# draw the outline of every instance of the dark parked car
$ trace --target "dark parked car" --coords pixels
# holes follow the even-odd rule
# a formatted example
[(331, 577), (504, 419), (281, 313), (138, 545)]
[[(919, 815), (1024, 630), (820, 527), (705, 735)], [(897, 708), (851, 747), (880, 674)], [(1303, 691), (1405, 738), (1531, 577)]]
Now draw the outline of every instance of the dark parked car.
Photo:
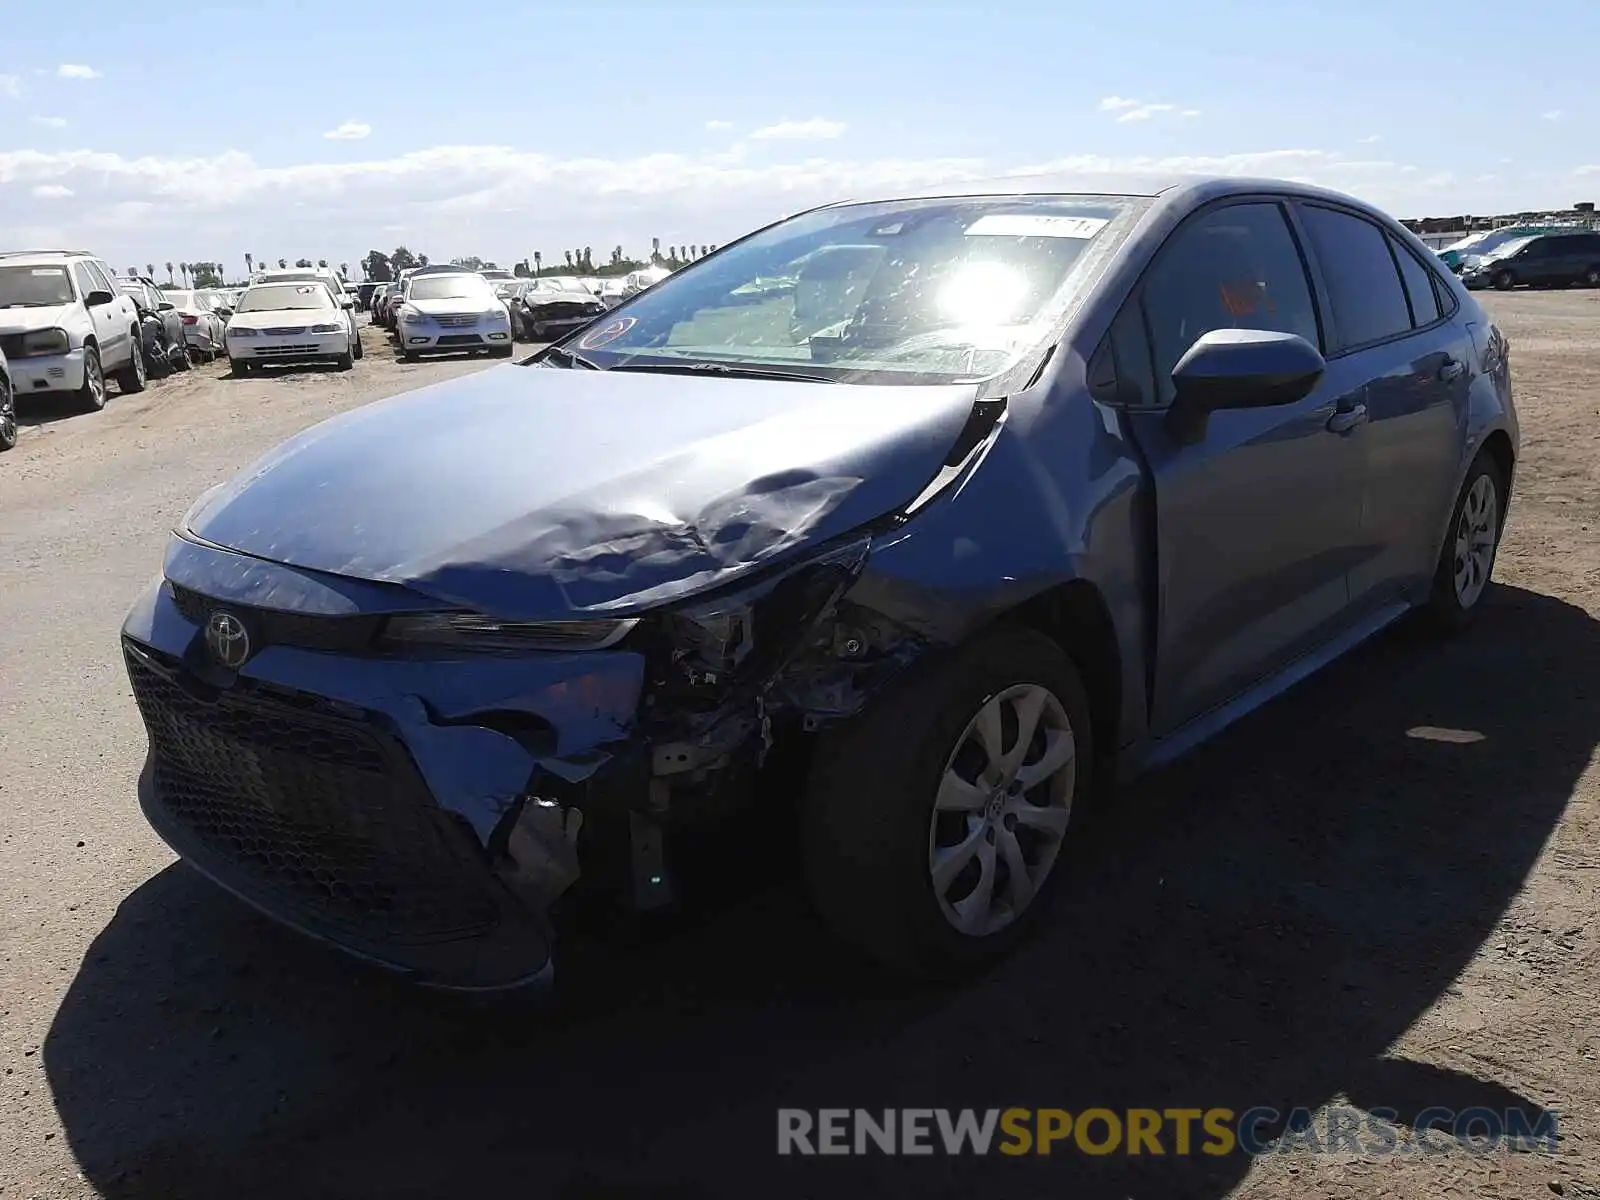
[(1537, 286), (1563, 286), (1578, 283), (1591, 287), (1600, 287), (1600, 232), (1580, 232), (1530, 236), (1503, 245), (1483, 257), (1470, 259), (1461, 276), (1467, 287), (1476, 289), (1491, 286), (1504, 291), (1523, 284)]
[(550, 978), (553, 904), (654, 906), (680, 893), (684, 849), (784, 794), (772, 779), (803, 779), (796, 834), (813, 902), (841, 936), (914, 973), (953, 974), (994, 958), (1020, 936), (1093, 789), (1182, 753), (1415, 608), (1450, 630), (1467, 624), (1488, 588), (1519, 451), (1505, 338), (1477, 303), (1399, 223), (1343, 195), (1277, 181), (1192, 180), (1145, 194), (1073, 194), (1058, 181), (1009, 180), (996, 191), (832, 206), (784, 220), (685, 268), (538, 356), (361, 407), (303, 433), (196, 502), (122, 629), (126, 663), (151, 742), (138, 793), (151, 823), (193, 865), (278, 920), (433, 986), (494, 990)]
[(183, 315), (154, 282), (146, 277), (118, 276), (115, 281), (119, 289), (134, 300), (140, 319), (144, 358), (147, 369), (153, 377), (159, 378), (174, 371), (187, 370), (191, 367)]

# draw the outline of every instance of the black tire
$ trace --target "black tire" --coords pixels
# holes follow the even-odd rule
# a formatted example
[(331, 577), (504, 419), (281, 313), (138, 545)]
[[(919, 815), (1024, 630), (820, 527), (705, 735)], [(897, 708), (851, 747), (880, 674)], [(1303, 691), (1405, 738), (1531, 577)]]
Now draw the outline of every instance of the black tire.
[(0, 453), (14, 448), (18, 440), (18, 429), (15, 410), (15, 395), (9, 380), (5, 375), (0, 374)]
[(115, 377), (122, 395), (135, 394), (144, 390), (147, 374), (142, 340), (137, 330), (131, 331), (132, 345), (129, 362), (117, 372)]
[(96, 345), (87, 345), (84, 352), (84, 382), (75, 395), (79, 408), (89, 412), (98, 411), (104, 408), (107, 401), (107, 385), (103, 371), (103, 365)]
[[(963, 746), (968, 724), (988, 702), (1016, 684), (1040, 684), (1055, 696), (1069, 724), (1077, 748), (1070, 809), (1061, 845), (1070, 848), (1073, 827), (1086, 810), (1093, 774), (1090, 706), (1074, 663), (1054, 642), (1033, 630), (1006, 627), (983, 634), (939, 661), (922, 664), (875, 697), (857, 718), (821, 735), (801, 812), (801, 842), (805, 880), (815, 909), (839, 937), (897, 972), (923, 978), (947, 978), (969, 973), (1007, 952), (1024, 933), (1060, 876), (1059, 856), (1025, 907), (1002, 928), (979, 937), (956, 929), (943, 910), (930, 873), (935, 799), (945, 772)], [(968, 822), (965, 837), (983, 837), (994, 846), (993, 813), (946, 814)], [(1013, 818), (1005, 817), (1006, 829), (1016, 829)]]
[(352, 354), (347, 353), (337, 357), (335, 361), (336, 369), (340, 371), (348, 371), (354, 368), (354, 359)]
[(407, 363), (414, 363), (419, 360), (416, 353), (402, 349), (398, 349), (397, 354), (400, 361)]
[[(1481, 452), (1468, 471), (1455, 503), (1440, 552), (1427, 609), (1428, 617), (1436, 629), (1447, 634), (1459, 633), (1467, 627), (1493, 587), (1492, 574), (1506, 515), (1506, 484), (1499, 466), (1489, 454)], [(1463, 528), (1463, 517), (1479, 479), (1488, 477), (1494, 499), (1492, 542), (1488, 548), (1488, 562), (1482, 569), (1482, 585), (1465, 598), (1457, 584), (1458, 563), (1457, 552)]]
[(1588, 268), (1584, 273), (1582, 279), (1585, 286), (1592, 288), (1600, 288), (1600, 265), (1595, 265)]
[(360, 360), (364, 355), (364, 349), (360, 335), (357, 329), (353, 342), (352, 351), (352, 355), (355, 360)]
[(1493, 276), (1492, 283), (1497, 290), (1510, 290), (1516, 285), (1516, 277), (1510, 269), (1502, 269)]
[(515, 349), (511, 346), (492, 348), (490, 352), (492, 357), (499, 358), (510, 358), (514, 356)]
[(189, 358), (186, 347), (182, 353), (178, 355), (174, 358), (169, 356), (169, 360), (176, 371), (187, 371), (191, 369), (193, 365)]
[(239, 360), (234, 360), (230, 358), (229, 363), (232, 376), (236, 378), (242, 378), (248, 375), (253, 370), (254, 364), (247, 363)]

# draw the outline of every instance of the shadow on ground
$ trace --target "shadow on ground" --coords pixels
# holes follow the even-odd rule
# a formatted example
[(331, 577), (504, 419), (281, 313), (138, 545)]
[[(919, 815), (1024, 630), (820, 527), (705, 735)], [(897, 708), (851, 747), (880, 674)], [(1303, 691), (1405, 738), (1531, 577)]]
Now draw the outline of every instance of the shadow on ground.
[[(109, 1195), (433, 1196), (474, 1194), (611, 1197), (850, 1193), (1222, 1197), (1248, 1169), (1246, 1158), (1175, 1157), (777, 1160), (776, 1107), (1315, 1106), (1340, 1093), (1397, 1109), (1523, 1101), (1495, 1083), (1383, 1057), (1387, 1047), (1450, 986), (1522, 886), (1600, 739), (1600, 625), (1574, 606), (1524, 591), (1502, 588), (1469, 637), (1443, 645), (1408, 627), (1392, 632), (1181, 763), (1125, 792), (1063, 864), (1072, 876), (1037, 935), (989, 978), (952, 991), (897, 992), (833, 954), (787, 886), (773, 886), (634, 952), (593, 951), (567, 972), (566, 1009), (549, 1014), (464, 1007), (410, 993), (263, 923), (178, 866), (133, 893), (92, 947), (58, 1013), (43, 1051), (57, 1106), (85, 1174)], [(1471, 743), (1408, 737), (1419, 726), (1482, 733)]]

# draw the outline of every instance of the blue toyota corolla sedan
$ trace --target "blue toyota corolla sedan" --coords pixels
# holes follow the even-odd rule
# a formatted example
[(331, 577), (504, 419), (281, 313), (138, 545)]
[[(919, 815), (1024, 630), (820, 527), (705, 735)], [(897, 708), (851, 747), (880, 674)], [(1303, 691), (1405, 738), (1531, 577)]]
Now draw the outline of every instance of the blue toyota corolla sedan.
[(1193, 746), (1414, 608), (1455, 631), (1483, 604), (1519, 453), (1506, 340), (1471, 294), (1398, 222), (1347, 196), (1278, 181), (1209, 179), (1134, 190), (1015, 178), (996, 188), (828, 206), (768, 226), (675, 274), (532, 358), (373, 404), (309, 429), (198, 500), (172, 536), (162, 571), (126, 618), (122, 648), (151, 744), (138, 795), (153, 826), (193, 866), (275, 919), (428, 986), (481, 991), (542, 984), (552, 976), (552, 918), (589, 898), (651, 910), (680, 893), (686, 851), (724, 820), (778, 802), (773, 771), (805, 773), (793, 828), (815, 908), (843, 938), (911, 973), (954, 975), (1000, 955), (1024, 932), (1091, 792)]

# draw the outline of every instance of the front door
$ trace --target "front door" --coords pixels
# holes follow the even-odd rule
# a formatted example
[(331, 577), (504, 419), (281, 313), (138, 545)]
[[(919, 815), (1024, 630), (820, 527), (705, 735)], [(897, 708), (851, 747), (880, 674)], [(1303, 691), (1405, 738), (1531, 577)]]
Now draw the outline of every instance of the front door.
[(1162, 737), (1223, 704), (1331, 638), (1348, 619), (1347, 575), (1359, 532), (1362, 483), (1359, 450), (1343, 430), (1364, 399), (1363, 381), (1349, 373), (1331, 372), (1311, 394), (1293, 405), (1214, 412), (1199, 443), (1183, 444), (1171, 435), (1164, 415), (1172, 399), (1171, 368), (1200, 335), (1216, 328), (1252, 328), (1298, 333), (1316, 346), (1322, 342), (1317, 309), (1300, 248), (1280, 203), (1263, 200), (1212, 207), (1185, 221), (1162, 248), (1139, 290), (1154, 363), (1153, 404), (1129, 410), (1129, 423), (1154, 476), (1159, 599), (1151, 732)]

